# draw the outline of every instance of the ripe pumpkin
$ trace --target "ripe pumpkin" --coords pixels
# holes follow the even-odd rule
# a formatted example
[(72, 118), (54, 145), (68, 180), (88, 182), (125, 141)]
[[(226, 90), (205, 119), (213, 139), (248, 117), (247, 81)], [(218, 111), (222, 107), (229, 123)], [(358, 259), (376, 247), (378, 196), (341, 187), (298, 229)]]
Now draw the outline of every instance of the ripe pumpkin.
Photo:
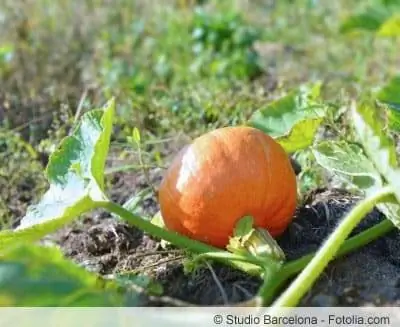
[(200, 136), (179, 152), (166, 172), (159, 188), (159, 199), (161, 215), (167, 228), (189, 237), (217, 247), (223, 248), (228, 244), (238, 220), (247, 215), (253, 216), (255, 226), (267, 229), (273, 238), (281, 235), (291, 221), (296, 207), (297, 193), (296, 176), (288, 156), (282, 147), (272, 138), (258, 129), (245, 126), (220, 128)]

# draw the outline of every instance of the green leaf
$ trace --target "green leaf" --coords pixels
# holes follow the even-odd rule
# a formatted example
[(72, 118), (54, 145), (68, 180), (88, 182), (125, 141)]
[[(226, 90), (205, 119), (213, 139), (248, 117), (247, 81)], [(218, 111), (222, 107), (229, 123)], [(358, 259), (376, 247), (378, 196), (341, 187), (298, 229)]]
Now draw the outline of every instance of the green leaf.
[(381, 88), (379, 90), (376, 94), (377, 99), (388, 106), (390, 110), (388, 110), (387, 115), (389, 126), (389, 128), (395, 131), (400, 131), (400, 76), (395, 76), (385, 85)]
[(376, 96), (378, 100), (392, 106), (397, 107), (400, 111), (400, 76), (395, 76), (385, 85), (377, 92)]
[(367, 155), (374, 163), (380, 173), (385, 176), (395, 168), (397, 168), (398, 162), (397, 163), (396, 149), (393, 141), (385, 132), (387, 129), (383, 118), (386, 112), (383, 112), (383, 108), (379, 107), (372, 103), (364, 102), (357, 106), (354, 102), (351, 110), (353, 126), (364, 149)]
[(254, 220), (252, 216), (246, 216), (244, 217), (238, 221), (234, 230), (234, 236), (237, 237), (242, 237), (246, 235), (251, 232), (253, 228), (253, 224)]
[(377, 31), (380, 27), (391, 14), (390, 10), (380, 5), (369, 7), (370, 8), (364, 8), (363, 10), (348, 17), (343, 21), (339, 29), (340, 33), (348, 33), (357, 30), (373, 31)]
[(382, 24), (377, 32), (377, 35), (387, 37), (395, 37), (400, 36), (400, 14), (394, 14), (393, 16), (388, 19)]
[[(316, 159), (317, 163), (351, 186), (362, 192), (365, 196), (369, 196), (384, 186), (384, 181), (372, 162), (364, 153), (362, 148), (357, 145), (342, 141), (326, 141), (318, 144), (312, 149)], [(379, 203), (377, 207), (387, 218), (394, 222), (398, 222), (400, 215), (400, 205), (396, 203)]]
[(315, 136), (323, 120), (322, 118), (317, 118), (313, 119), (309, 119), (303, 120), (295, 124), (292, 129), (287, 135), (280, 137), (276, 138), (276, 141), (284, 148), (286, 152), (291, 153), (307, 148), (313, 144)]
[(141, 137), (139, 129), (135, 127), (132, 132), (132, 137), (133, 141), (134, 141), (138, 144), (140, 143), (141, 139)]
[(357, 188), (359, 190), (367, 193), (372, 192), (382, 187), (383, 183), (382, 179), (379, 173), (376, 169), (374, 165), (365, 155), (362, 148), (355, 144), (353, 144), (343, 141), (323, 141), (314, 146), (312, 149), (314, 155), (317, 163), (353, 187)]
[(54, 247), (47, 247), (31, 245), (21, 245), (7, 249), (2, 255), (0, 265), (0, 306), (101, 306), (122, 305), (124, 300), (123, 294), (118, 292), (116, 286), (111, 281), (101, 280), (100, 277), (78, 266), (71, 261), (65, 258), (60, 250)]
[(165, 226), (163, 218), (160, 210), (152, 217), (151, 222), (151, 223), (161, 228), (165, 228)]
[[(393, 187), (394, 194), (398, 202), (400, 202), (400, 172), (398, 165), (395, 146), (392, 139), (384, 133), (386, 129), (382, 116), (382, 112), (379, 111), (378, 107), (370, 103), (365, 102), (357, 106), (354, 102), (351, 112), (351, 118), (354, 128), (367, 156), (372, 162), (385, 181)], [(400, 229), (400, 212), (396, 209), (395, 205), (390, 205), (393, 215), (387, 217)]]
[[(135, 194), (130, 197), (123, 205), (123, 209), (124, 208), (134, 214), (138, 215), (142, 215), (141, 209), (140, 206), (141, 201), (143, 201), (145, 197), (152, 193), (152, 189), (150, 188), (146, 188), (144, 189), (139, 191)], [(113, 213), (112, 216), (120, 218), (118, 216)]]
[(304, 86), (275, 101), (254, 113), (249, 120), (249, 125), (263, 131), (274, 138), (289, 152), (294, 152), (305, 148), (312, 144), (316, 133), (326, 113), (326, 106), (319, 101), (321, 83), (316, 83), (315, 85), (309, 86)]
[(38, 204), (32, 205), (28, 208), (26, 215), (22, 218), (20, 226), (14, 231), (0, 231), (0, 249), (18, 241), (35, 241), (63, 226), (85, 212), (95, 208), (97, 201), (108, 201), (104, 192), (104, 169), (109, 147), (114, 111), (114, 100), (111, 100), (104, 108), (93, 110), (83, 115), (79, 124), (72, 134), (64, 139), (57, 150), (51, 155), (46, 171), (46, 176), (50, 186)]
[(400, 132), (400, 109), (390, 108), (389, 112), (388, 113), (388, 120), (389, 128), (393, 131)]
[(158, 282), (151, 279), (150, 277), (142, 275), (138, 275), (133, 273), (129, 273), (125, 274), (120, 274), (115, 277), (115, 281), (124, 288), (135, 289), (137, 288), (142, 290), (146, 290), (146, 294), (157, 296), (161, 296), (164, 292), (162, 285)]

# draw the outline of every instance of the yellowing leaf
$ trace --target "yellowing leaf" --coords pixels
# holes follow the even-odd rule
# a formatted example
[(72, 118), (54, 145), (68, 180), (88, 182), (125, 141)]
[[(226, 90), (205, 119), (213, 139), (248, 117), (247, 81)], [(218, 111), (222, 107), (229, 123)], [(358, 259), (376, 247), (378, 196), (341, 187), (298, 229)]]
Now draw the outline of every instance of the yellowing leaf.
[(294, 152), (305, 148), (312, 144), (317, 130), (325, 115), (327, 107), (319, 100), (321, 83), (316, 83), (315, 85), (309, 86), (303, 86), (287, 95), (269, 104), (265, 107), (255, 112), (249, 120), (249, 125), (263, 131), (274, 138), (283, 145), (288, 152)]
[(392, 37), (400, 36), (400, 14), (394, 14), (394, 15), (385, 21), (380, 27), (377, 33), (379, 36)]

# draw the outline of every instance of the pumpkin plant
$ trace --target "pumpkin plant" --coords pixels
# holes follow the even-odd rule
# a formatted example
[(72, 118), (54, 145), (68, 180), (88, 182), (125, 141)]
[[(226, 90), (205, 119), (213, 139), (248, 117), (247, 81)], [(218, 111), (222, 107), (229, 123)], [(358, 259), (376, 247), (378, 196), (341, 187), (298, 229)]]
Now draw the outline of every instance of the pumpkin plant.
[[(195, 260), (212, 258), (262, 277), (264, 282), (255, 298), (245, 305), (263, 306), (272, 304), (272, 310), (288, 306), (296, 306), (331, 260), (354, 250), (376, 239), (399, 225), (400, 175), (394, 146), (388, 135), (384, 134), (385, 126), (380, 116), (381, 111), (369, 102), (353, 105), (348, 113), (354, 132), (355, 144), (315, 142), (315, 133), (324, 120), (327, 108), (319, 99), (320, 84), (290, 93), (256, 112), (247, 126), (222, 128), (199, 137), (179, 153), (166, 173), (159, 191), (161, 212), (166, 226), (161, 226), (135, 214), (126, 207), (113, 202), (107, 195), (104, 182), (104, 171), (112, 130), (115, 103), (113, 98), (102, 109), (95, 109), (83, 115), (78, 125), (51, 156), (45, 172), (50, 185), (39, 204), (30, 206), (18, 229), (0, 231), (0, 251), (4, 260), (17, 261), (18, 248), (39, 240), (85, 213), (98, 208), (106, 209), (118, 219), (122, 219), (151, 235), (195, 254)], [(288, 263), (277, 239), (292, 220), (296, 202), (297, 182), (288, 155), (296, 151), (311, 147), (318, 163), (360, 190), (366, 195), (342, 220), (318, 251)], [(351, 230), (377, 205), (388, 219), (350, 238)], [(94, 287), (93, 280), (76, 271), (80, 285)], [(294, 277), (293, 281), (283, 293), (278, 292)], [(339, 160), (347, 157), (353, 160), (357, 165), (348, 160)], [(57, 267), (62, 270), (65, 265), (60, 263)], [(111, 286), (111, 293), (115, 294), (115, 286)], [(25, 263), (29, 258), (19, 256)], [(12, 298), (12, 288), (7, 295)]]

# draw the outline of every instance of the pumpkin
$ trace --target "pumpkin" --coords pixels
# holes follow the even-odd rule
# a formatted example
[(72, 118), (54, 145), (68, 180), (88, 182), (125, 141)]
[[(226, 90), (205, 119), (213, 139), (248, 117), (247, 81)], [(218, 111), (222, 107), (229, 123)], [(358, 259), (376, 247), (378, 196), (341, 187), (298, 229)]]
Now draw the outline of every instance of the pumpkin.
[(161, 182), (158, 193), (161, 214), (166, 228), (196, 240), (221, 248), (226, 247), (237, 223), (242, 217), (252, 215), (254, 226), (266, 229), (274, 238), (282, 234), (291, 221), (296, 207), (297, 197), (296, 176), (288, 156), (282, 147), (274, 139), (258, 129), (246, 126), (220, 128), (198, 137), (180, 151), (173, 160)]

